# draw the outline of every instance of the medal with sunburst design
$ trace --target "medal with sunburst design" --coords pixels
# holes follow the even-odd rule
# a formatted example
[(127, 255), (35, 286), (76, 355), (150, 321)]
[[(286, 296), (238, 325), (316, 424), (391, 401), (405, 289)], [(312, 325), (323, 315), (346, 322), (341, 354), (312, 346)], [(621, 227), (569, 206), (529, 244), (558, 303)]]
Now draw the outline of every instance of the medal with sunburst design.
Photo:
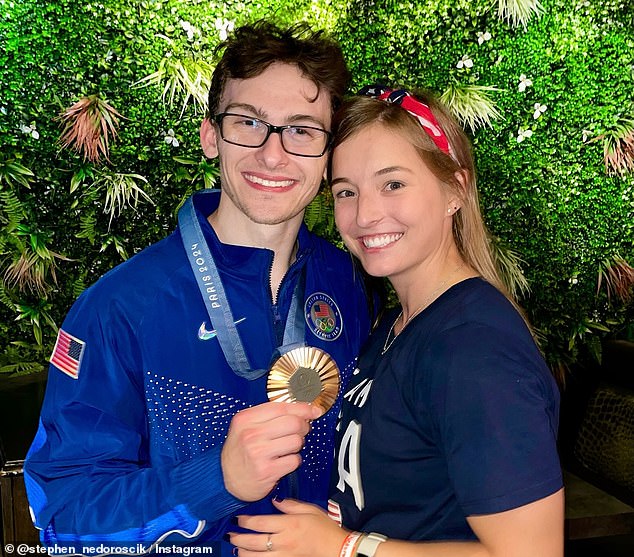
[(289, 351), (276, 360), (270, 370), (267, 383), (267, 392), (269, 400), (281, 402), (291, 402), (300, 401), (313, 403), (321, 408), (325, 414), (336, 400), (340, 382), (340, 375), (337, 365), (331, 356), (323, 350), (313, 347), (300, 347)]

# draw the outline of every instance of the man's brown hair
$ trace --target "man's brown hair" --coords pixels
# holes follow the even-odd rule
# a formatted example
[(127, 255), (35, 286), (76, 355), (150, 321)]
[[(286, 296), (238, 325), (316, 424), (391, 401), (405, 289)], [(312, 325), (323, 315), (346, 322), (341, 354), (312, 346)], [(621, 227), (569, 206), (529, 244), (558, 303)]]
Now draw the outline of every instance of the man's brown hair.
[(321, 31), (313, 31), (307, 24), (299, 23), (287, 29), (282, 29), (267, 21), (260, 21), (237, 28), (231, 37), (219, 45), (217, 52), (222, 50), (223, 54), (217, 64), (212, 77), (208, 100), (209, 118), (216, 114), (223, 91), (228, 79), (246, 79), (258, 76), (274, 63), (283, 63), (294, 65), (321, 90), (329, 92), (333, 112), (339, 107), (348, 86), (350, 76), (341, 49), (337, 43)]

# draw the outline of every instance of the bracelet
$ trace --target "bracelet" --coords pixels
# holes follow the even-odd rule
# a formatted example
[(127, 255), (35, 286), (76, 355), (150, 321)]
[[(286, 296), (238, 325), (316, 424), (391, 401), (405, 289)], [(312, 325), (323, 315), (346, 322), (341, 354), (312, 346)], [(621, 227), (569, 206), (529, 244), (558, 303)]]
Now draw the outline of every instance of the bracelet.
[(370, 532), (372, 533), (363, 534), (358, 544), (354, 557), (374, 557), (379, 544), (386, 541), (387, 537), (381, 534)]
[(344, 541), (340, 550), (339, 557), (354, 557), (357, 544), (362, 535), (360, 532), (352, 531), (345, 537)]

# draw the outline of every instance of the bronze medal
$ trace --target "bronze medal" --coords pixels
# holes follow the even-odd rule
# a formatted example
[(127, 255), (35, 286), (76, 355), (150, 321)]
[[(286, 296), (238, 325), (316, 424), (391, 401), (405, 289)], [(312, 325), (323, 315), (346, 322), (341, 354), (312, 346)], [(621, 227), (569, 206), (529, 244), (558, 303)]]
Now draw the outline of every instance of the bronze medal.
[(289, 351), (276, 360), (270, 370), (267, 383), (267, 392), (269, 400), (281, 402), (294, 402), (299, 401), (312, 403), (318, 406), (326, 413), (335, 401), (337, 396), (340, 382), (339, 370), (333, 358), (323, 350), (314, 347), (304, 346)]

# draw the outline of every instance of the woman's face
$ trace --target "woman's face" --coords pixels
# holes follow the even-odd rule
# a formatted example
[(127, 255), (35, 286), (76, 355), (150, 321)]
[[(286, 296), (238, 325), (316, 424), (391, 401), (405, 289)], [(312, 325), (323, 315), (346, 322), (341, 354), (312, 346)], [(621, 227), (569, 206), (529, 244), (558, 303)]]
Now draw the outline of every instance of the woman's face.
[(453, 245), (452, 216), (459, 203), (449, 190), (429, 169), (406, 138), (379, 123), (362, 129), (334, 149), (332, 163), (332, 189), (335, 202), (335, 220), (342, 237), (351, 252), (357, 256), (369, 274), (375, 276), (387, 276), (393, 282), (417, 276), (417, 272), (443, 265), (449, 247)]

